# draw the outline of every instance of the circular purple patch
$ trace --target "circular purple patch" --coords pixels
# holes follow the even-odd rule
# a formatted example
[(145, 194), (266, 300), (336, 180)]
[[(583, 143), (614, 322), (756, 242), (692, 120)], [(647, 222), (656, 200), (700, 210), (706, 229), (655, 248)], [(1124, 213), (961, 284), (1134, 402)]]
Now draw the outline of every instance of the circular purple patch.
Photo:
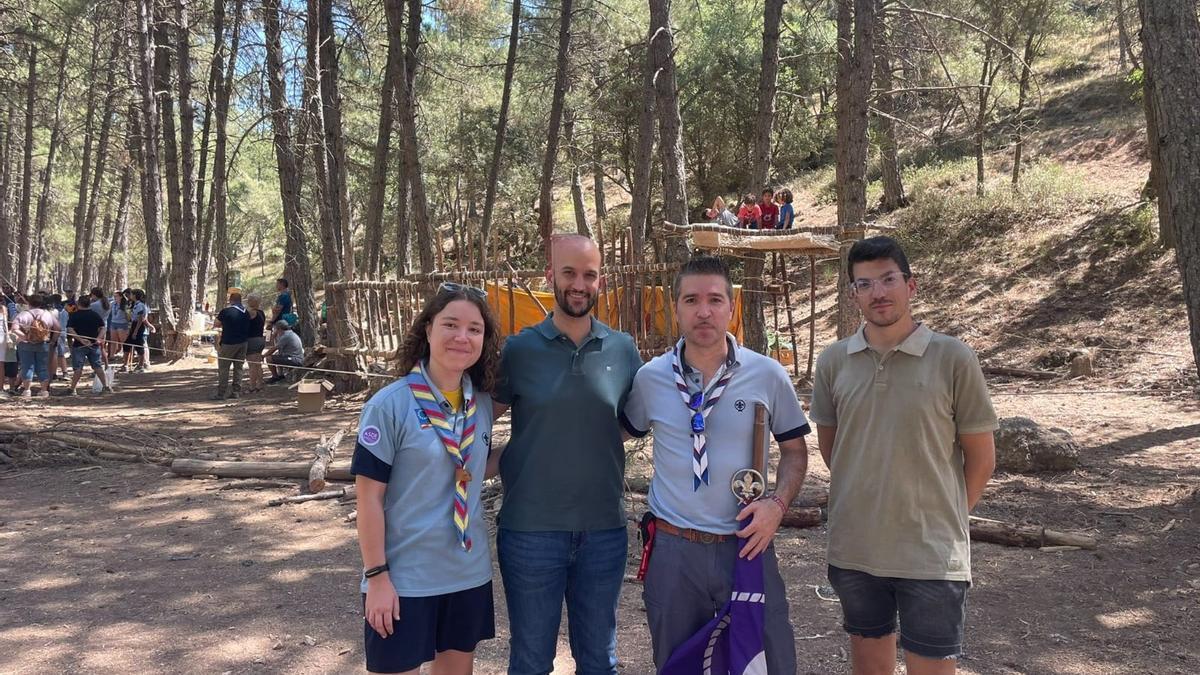
[(378, 427), (371, 425), (363, 429), (360, 433), (359, 439), (364, 445), (373, 446), (377, 444), (381, 437), (381, 433)]

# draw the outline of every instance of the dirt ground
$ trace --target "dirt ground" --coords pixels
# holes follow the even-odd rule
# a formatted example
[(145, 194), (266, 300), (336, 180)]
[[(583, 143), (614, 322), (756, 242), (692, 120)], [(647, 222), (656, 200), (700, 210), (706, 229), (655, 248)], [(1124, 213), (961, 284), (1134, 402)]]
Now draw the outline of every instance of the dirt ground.
[[(265, 501), (298, 489), (219, 489), (232, 481), (172, 478), (159, 466), (137, 463), (58, 460), (48, 453), (0, 471), (0, 673), (361, 673), (361, 617), (357, 584), (360, 563), (353, 524), (343, 521), (352, 506), (325, 501), (269, 509)], [(1193, 637), (1200, 615), (1200, 407), (1191, 395), (1056, 394), (1064, 385), (1019, 391), (998, 381), (993, 388), (1000, 415), (1020, 414), (1069, 430), (1084, 447), (1077, 472), (1032, 476), (997, 474), (977, 511), (978, 515), (1096, 533), (1101, 543), (1097, 551), (1050, 552), (977, 543), (972, 546), (976, 579), (970, 598), (967, 651), (961, 670), (968, 673), (1200, 673), (1200, 647)], [(69, 419), (101, 420), (111, 432), (131, 426), (168, 435), (189, 453), (212, 453), (224, 459), (308, 459), (320, 433), (354, 425), (361, 400), (333, 401), (320, 416), (302, 416), (282, 387), (225, 404), (208, 401), (216, 369), (196, 360), (123, 377), (117, 396), (1, 403), (5, 418), (45, 426)], [(839, 607), (816, 594), (824, 579), (825, 530), (784, 530), (776, 542), (788, 588), (802, 673), (848, 673)], [(639, 587), (627, 583), (621, 599), (619, 649), (622, 673), (653, 672)], [(504, 604), (498, 598), (497, 639), (480, 646), (477, 673), (504, 673), (507, 650)], [(821, 492), (828, 476), (814, 450), (807, 492)], [(564, 636), (555, 672), (574, 671)], [(645, 472), (644, 461), (634, 452), (630, 472)]]

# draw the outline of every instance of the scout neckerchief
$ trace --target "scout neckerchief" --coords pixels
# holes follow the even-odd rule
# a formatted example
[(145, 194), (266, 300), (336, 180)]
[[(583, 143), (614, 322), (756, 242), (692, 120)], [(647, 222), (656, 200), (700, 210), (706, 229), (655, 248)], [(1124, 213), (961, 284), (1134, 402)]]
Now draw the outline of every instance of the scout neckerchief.
[(470, 460), (476, 425), (476, 406), (469, 378), (464, 378), (464, 408), (466, 420), (461, 437), (456, 437), (455, 425), (448, 420), (436, 397), (423, 368), (419, 361), (411, 370), (406, 379), (411, 392), (440, 438), (447, 452), (453, 459), (456, 467), (453, 518), (462, 547), (468, 552), (472, 549), (472, 541), (468, 534), (469, 517), (468, 506), (468, 486), (472, 476), (466, 467)]
[(693, 394), (683, 375), (682, 353), (685, 341), (681, 338), (673, 350), (673, 360), (672, 364), (676, 385), (684, 404), (691, 413), (691, 427), (693, 443), (692, 465), (693, 469), (693, 490), (697, 492), (701, 484), (709, 485), (708, 460), (706, 453), (706, 443), (705, 420), (718, 401), (733, 375), (733, 369), (726, 364), (721, 367), (720, 375), (706, 393), (702, 387), (701, 391)]

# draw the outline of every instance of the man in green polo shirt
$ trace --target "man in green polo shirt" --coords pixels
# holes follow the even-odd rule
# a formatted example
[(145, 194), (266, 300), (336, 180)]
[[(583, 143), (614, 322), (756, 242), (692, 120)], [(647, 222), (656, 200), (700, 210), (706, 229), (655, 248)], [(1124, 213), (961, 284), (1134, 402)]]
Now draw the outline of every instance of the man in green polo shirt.
[(980, 498), (995, 466), (993, 432), (998, 426), (981, 369), (973, 350), (956, 338), (936, 333), (912, 318), (910, 303), (917, 289), (906, 256), (896, 241), (885, 236), (857, 241), (848, 254), (849, 285), (866, 322), (857, 333), (826, 348), (818, 360), (809, 419), (817, 426), (820, 453), (830, 470), (828, 576), (840, 598), (846, 632), (850, 634), (853, 672), (858, 675), (894, 672), (897, 617), (909, 675), (954, 673), (963, 640), (966, 595), (970, 582), (969, 511)]
[(564, 598), (567, 606), (570, 643), (578, 675), (616, 675), (616, 609), (625, 571), (627, 544), (624, 513), (621, 501), (625, 459), (618, 416), (642, 360), (630, 335), (613, 330), (589, 315), (599, 294), (601, 257), (596, 244), (586, 237), (571, 235), (554, 238), (547, 278), (555, 293), (555, 311), (541, 323), (507, 339), (503, 352), (499, 386), (494, 395), (497, 417), (512, 406), (512, 438), (497, 460), (505, 494), (498, 522), (497, 551), (511, 626), (509, 675), (542, 675), (553, 670)]

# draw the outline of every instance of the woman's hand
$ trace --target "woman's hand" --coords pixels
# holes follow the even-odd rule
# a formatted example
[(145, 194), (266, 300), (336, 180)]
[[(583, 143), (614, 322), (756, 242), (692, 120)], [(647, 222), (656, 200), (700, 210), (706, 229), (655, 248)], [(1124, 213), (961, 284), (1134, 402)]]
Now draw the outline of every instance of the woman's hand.
[(384, 572), (368, 579), (365, 607), (365, 617), (368, 623), (381, 637), (386, 638), (393, 634), (394, 630), (393, 622), (400, 620), (400, 604), (398, 596), (388, 574)]

